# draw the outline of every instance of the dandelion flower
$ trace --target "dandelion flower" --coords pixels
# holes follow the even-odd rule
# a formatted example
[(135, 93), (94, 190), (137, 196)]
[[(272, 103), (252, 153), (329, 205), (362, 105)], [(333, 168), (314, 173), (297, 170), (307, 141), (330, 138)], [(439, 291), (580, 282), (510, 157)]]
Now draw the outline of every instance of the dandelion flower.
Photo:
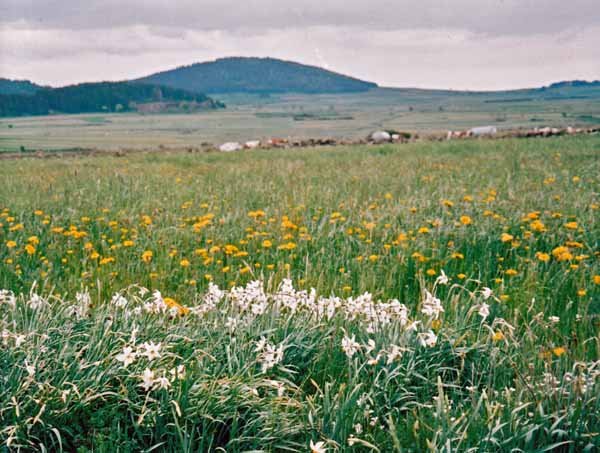
[(565, 354), (566, 353), (566, 349), (563, 347), (554, 347), (552, 351), (555, 356), (558, 357), (559, 357)]
[(538, 260), (542, 262), (547, 262), (550, 260), (550, 256), (548, 253), (538, 252), (535, 255)]
[(144, 263), (148, 263), (152, 261), (153, 256), (153, 252), (149, 250), (147, 250), (142, 253), (141, 259)]
[(496, 331), (492, 336), (492, 340), (495, 342), (497, 342), (502, 340), (505, 338), (504, 334), (500, 331)]

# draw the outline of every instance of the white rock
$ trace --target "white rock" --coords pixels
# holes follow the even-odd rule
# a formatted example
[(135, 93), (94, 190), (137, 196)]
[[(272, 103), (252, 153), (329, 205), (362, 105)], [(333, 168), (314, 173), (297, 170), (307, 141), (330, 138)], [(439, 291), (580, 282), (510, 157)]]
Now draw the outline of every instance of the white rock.
[(380, 143), (387, 142), (391, 141), (391, 137), (389, 133), (385, 131), (377, 131), (371, 134), (371, 140), (376, 143)]
[(480, 127), (476, 127), (469, 130), (470, 135), (474, 136), (495, 135), (497, 132), (497, 128), (494, 126), (482, 126)]
[(231, 152), (240, 150), (243, 148), (241, 144), (237, 142), (229, 142), (222, 144), (218, 149), (222, 152)]
[(258, 140), (251, 140), (253, 141), (249, 141), (245, 142), (245, 148), (248, 149), (254, 149), (259, 147), (260, 145), (260, 141)]

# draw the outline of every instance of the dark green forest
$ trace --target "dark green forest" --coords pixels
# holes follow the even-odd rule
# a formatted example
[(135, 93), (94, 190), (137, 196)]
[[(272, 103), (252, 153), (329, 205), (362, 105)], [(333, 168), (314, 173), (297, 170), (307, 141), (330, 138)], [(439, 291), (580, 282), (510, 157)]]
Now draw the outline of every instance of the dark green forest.
[(126, 82), (100, 82), (98, 83), (86, 83), (59, 88), (41, 88), (31, 95), (17, 94), (8, 94), (0, 95), (0, 116), (17, 116), (44, 115), (58, 113), (122, 112), (136, 110), (136, 105), (149, 102), (166, 102), (185, 101), (201, 104), (206, 108), (216, 108), (224, 106), (203, 94), (168, 87)]
[(44, 87), (35, 84), (28, 80), (12, 80), (4, 78), (0, 78), (0, 95), (5, 94), (32, 94)]

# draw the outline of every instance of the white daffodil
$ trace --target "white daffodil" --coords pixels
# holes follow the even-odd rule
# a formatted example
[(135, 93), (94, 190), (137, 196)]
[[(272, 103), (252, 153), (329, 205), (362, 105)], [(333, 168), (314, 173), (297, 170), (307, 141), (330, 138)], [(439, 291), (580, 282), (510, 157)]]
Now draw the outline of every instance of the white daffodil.
[(137, 356), (137, 354), (133, 349), (132, 347), (126, 346), (125, 348), (124, 346), (122, 353), (121, 353), (116, 356), (116, 360), (122, 362), (124, 367), (128, 366), (134, 362)]
[(25, 368), (29, 376), (32, 377), (35, 375), (36, 371), (36, 370), (35, 366), (31, 365), (26, 361), (25, 362)]
[(434, 332), (430, 330), (430, 331), (419, 334), (419, 340), (422, 346), (433, 347), (436, 345), (438, 337), (436, 336)]
[(441, 270), (439, 275), (436, 280), (436, 284), (447, 285), (449, 281), (449, 279), (447, 275), (445, 274), (444, 270)]
[(254, 352), (261, 352), (265, 347), (267, 343), (267, 341), (265, 337), (263, 335), (256, 343), (256, 348), (255, 346)]
[(425, 290), (425, 299), (422, 307), (421, 312), (426, 315), (433, 318), (438, 319), (440, 313), (444, 312), (444, 308), (442, 307), (440, 299), (431, 294), (429, 291)]
[(267, 344), (261, 356), (262, 366), (262, 371), (263, 373), (272, 368), (283, 360), (284, 354), (284, 345), (282, 344), (276, 347), (275, 345)]
[(141, 355), (144, 355), (148, 360), (152, 361), (152, 360), (160, 358), (161, 343), (156, 344), (152, 341), (144, 343), (139, 347), (142, 349)]
[(483, 319), (484, 320), (488, 317), (490, 313), (489, 306), (487, 303), (482, 303), (479, 307), (478, 313)]
[(1, 290), (0, 291), (0, 305), (2, 304), (6, 304), (12, 307), (13, 309), (16, 305), (16, 298), (13, 292), (8, 290), (3, 289)]
[(403, 349), (396, 345), (392, 345), (391, 349), (388, 353), (387, 358), (387, 363), (388, 365), (401, 358), (402, 357)]
[(154, 385), (155, 383), (155, 373), (148, 368), (146, 368), (143, 373), (141, 377), (143, 382), (139, 385), (146, 391), (150, 390)]
[(375, 341), (373, 339), (369, 339), (367, 343), (368, 344), (364, 346), (365, 353), (368, 354), (372, 352), (375, 349), (376, 345)]
[(158, 388), (163, 389), (167, 389), (171, 386), (171, 382), (164, 376), (161, 376), (154, 381)]
[(118, 308), (125, 308), (128, 302), (127, 299), (118, 293), (115, 293), (111, 299), (111, 303), (115, 305)]
[(26, 336), (24, 335), (16, 335), (15, 338), (15, 347), (19, 347), (25, 342), (26, 338)]
[(185, 377), (185, 367), (183, 364), (176, 367), (175, 367), (170, 370), (169, 373), (171, 376), (171, 381), (173, 381), (176, 379), (183, 380)]
[(321, 441), (314, 443), (311, 439), (310, 444), (310, 453), (325, 453), (327, 450), (325, 446), (325, 443)]
[(360, 350), (360, 345), (355, 341), (355, 337), (354, 335), (351, 337), (345, 336), (342, 340), (342, 348), (345, 354), (350, 358), (358, 351)]

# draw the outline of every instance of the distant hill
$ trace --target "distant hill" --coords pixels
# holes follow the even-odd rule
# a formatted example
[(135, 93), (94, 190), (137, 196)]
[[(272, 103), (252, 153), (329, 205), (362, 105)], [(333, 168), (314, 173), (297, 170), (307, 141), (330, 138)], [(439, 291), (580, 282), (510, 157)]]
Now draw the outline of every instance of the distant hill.
[(12, 80), (4, 78), (0, 78), (0, 94), (32, 94), (39, 90), (44, 88), (27, 80)]
[(570, 81), (562, 81), (554, 83), (544, 88), (553, 89), (559, 88), (578, 87), (600, 87), (600, 80), (593, 81), (577, 80), (572, 80)]
[(151, 113), (167, 111), (191, 111), (224, 107), (224, 105), (203, 94), (195, 93), (168, 87), (126, 82), (100, 82), (96, 83), (87, 83), (58, 88), (43, 88), (38, 90), (33, 94), (10, 94), (0, 95), (0, 116), (16, 116), (45, 115), (55, 113), (121, 112), (130, 111), (138, 111)]
[(305, 93), (342, 93), (366, 91), (378, 85), (320, 68), (271, 58), (253, 58), (233, 57), (220, 59), (210, 62), (198, 63), (158, 73), (136, 80), (138, 82), (157, 84), (203, 93), (284, 93), (288, 92)]

